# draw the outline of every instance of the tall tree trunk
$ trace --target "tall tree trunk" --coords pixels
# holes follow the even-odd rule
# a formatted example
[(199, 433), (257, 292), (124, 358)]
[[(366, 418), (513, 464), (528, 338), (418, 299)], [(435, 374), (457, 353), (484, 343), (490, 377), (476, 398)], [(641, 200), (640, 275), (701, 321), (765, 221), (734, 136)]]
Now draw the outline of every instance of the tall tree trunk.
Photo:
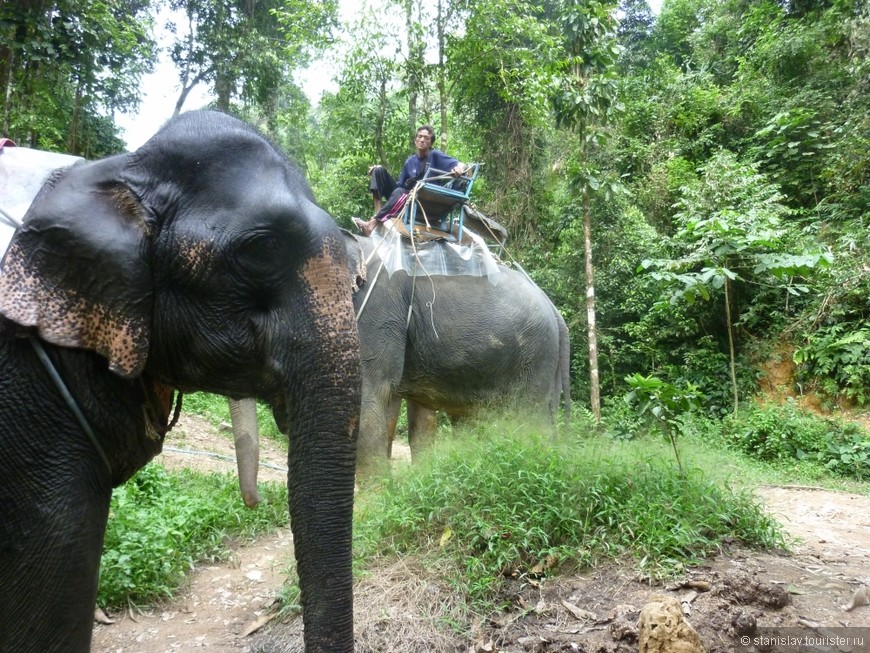
[(387, 78), (386, 73), (383, 73), (380, 80), (379, 97), (379, 109), (378, 118), (375, 131), (376, 149), (378, 153), (378, 159), (381, 165), (386, 167), (387, 163), (387, 156), (384, 141), (384, 127), (386, 118), (387, 104), (387, 91), (386, 93)]
[(588, 182), (585, 182), (583, 192), (584, 234), (586, 288), (586, 302), (588, 337), (589, 365), (590, 381), (590, 408), (597, 422), (601, 420), (600, 395), (600, 387), (596, 327), (594, 283), (594, 271), (592, 259), (591, 214)]
[(77, 146), (78, 134), (78, 128), (80, 120), (81, 109), (81, 105), (83, 94), (81, 84), (77, 84), (75, 95), (72, 118), (71, 118), (66, 147), (68, 153), (73, 154), (78, 154)]
[(201, 71), (192, 81), (189, 81), (191, 70), (189, 63), (192, 54), (194, 50), (195, 41), (194, 36), (195, 23), (192, 14), (188, 10), (187, 56), (185, 60), (186, 63), (180, 79), (182, 89), (174, 109), (173, 116), (177, 116), (180, 112), (189, 94), (195, 86), (211, 73), (211, 69)]
[(229, 112), (231, 98), (235, 80), (224, 74), (218, 72), (216, 75), (215, 85), (216, 101), (217, 107), (224, 112)]
[(739, 407), (738, 390), (736, 373), (735, 350), (733, 336), (730, 299), (730, 279), (726, 277), (724, 286), (725, 296), (726, 322), (728, 334), (730, 362), (730, 372), (731, 378), (734, 414), (736, 415)]
[[(4, 53), (2, 70), (4, 82), (4, 106), (1, 135), (9, 135), (9, 125), (11, 109), (11, 103), (13, 84), (13, 72), (15, 61), (15, 53), (13, 48), (11, 46), (3, 48)], [(14, 35), (14, 31), (10, 28), (7, 32), (7, 36)], [(9, 38), (7, 42), (11, 44), (13, 39)]]
[(440, 111), (440, 127), (439, 129), (441, 137), (440, 149), (446, 152), (448, 147), (448, 129), (447, 106), (448, 101), (446, 89), (446, 73), (444, 59), (444, 52), (445, 48), (444, 37), (444, 22), (446, 19), (442, 9), (442, 0), (438, 0), (437, 7), (437, 29), (438, 51), (438, 68), (437, 72), (438, 78), (439, 103)]
[(407, 0), (405, 4), (406, 16), (406, 34), (408, 46), (408, 57), (406, 66), (408, 97), (408, 109), (409, 131), (412, 144), (417, 124), (418, 80), (414, 69), (415, 65), (415, 55), (417, 47), (417, 42), (416, 31), (413, 24), (413, 13), (412, 8), (414, 3), (410, 0)]
[(177, 116), (181, 111), (181, 109), (192, 89), (204, 78), (207, 73), (204, 71), (196, 76), (190, 84), (186, 83), (187, 77), (186, 73), (182, 82), (182, 89), (174, 109), (173, 116)]

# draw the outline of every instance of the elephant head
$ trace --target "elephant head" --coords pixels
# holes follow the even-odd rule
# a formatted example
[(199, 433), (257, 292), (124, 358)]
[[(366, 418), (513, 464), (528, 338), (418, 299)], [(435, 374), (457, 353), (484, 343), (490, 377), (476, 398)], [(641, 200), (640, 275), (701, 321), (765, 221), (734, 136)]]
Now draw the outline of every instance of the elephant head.
[[(235, 397), (258, 397), (271, 405), (278, 425), (290, 438), (289, 466), (290, 514), (302, 596), (306, 651), (351, 651), (353, 646), (351, 527), (360, 392), (358, 340), (342, 236), (331, 218), (317, 206), (301, 174), (270, 144), (242, 122), (216, 112), (192, 112), (173, 119), (139, 150), (59, 171), (42, 187), (9, 247), (0, 275), (0, 378), (17, 374), (25, 385), (45, 370), (20, 371), (27, 357), (15, 348), (23, 335), (37, 336), (61, 364), (72, 355), (92, 366), (89, 379), (71, 385), (107, 459), (108, 471), (86, 460), (50, 474), (67, 474), (60, 485), (104, 487), (119, 484), (159, 450), (167, 420), (166, 389), (207, 391)], [(54, 610), (62, 624), (33, 625), (47, 620), (43, 606), (29, 604), (57, 585), (81, 585), (75, 595), (91, 612), (95, 601), (97, 564), (109, 497), (100, 491), (79, 498), (78, 505), (102, 504), (95, 517), (83, 517), (77, 527), (89, 544), (67, 545), (65, 571), (29, 573), (49, 568), (57, 521), (55, 498), (30, 485), (22, 473), (24, 488), (0, 480), (0, 500), (16, 496), (33, 518), (31, 525), (0, 525), (0, 599), (0, 650), (56, 650), (51, 641), (60, 641), (65, 651), (88, 650), (91, 620), (68, 619), (63, 605)], [(52, 463), (18, 451), (37, 447), (39, 438), (67, 436), (42, 432), (38, 423), (22, 424), (9, 400), (0, 402), (0, 478), (13, 460), (36, 476), (52, 478), (44, 467)], [(150, 412), (150, 425), (117, 429), (118, 417), (100, 403), (124, 402), (143, 393), (142, 387), (162, 389), (145, 392), (161, 409)], [(129, 460), (142, 447), (132, 439), (144, 431), (157, 441), (144, 456)], [(37, 551), (6, 544), (20, 535), (50, 545)], [(11, 395), (13, 389), (0, 383), (0, 392)]]
[[(261, 502), (257, 485), (259, 463), (259, 435), (256, 402), (254, 398), (237, 399), (229, 398), (228, 403), (232, 424), (240, 490), (246, 507), (254, 508)], [(347, 248), (347, 275), (352, 291), (355, 295), (366, 283), (366, 271), (359, 247), (353, 239), (346, 230), (342, 230)]]

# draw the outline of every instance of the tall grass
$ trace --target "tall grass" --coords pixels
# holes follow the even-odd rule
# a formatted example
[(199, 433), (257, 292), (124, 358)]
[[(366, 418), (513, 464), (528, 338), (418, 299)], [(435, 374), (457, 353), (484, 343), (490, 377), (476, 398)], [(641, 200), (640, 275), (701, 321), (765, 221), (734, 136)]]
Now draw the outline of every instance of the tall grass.
[(453, 569), (453, 580), (476, 600), (488, 600), (504, 577), (541, 574), (591, 565), (601, 560), (631, 557), (650, 576), (667, 576), (722, 549), (727, 541), (759, 548), (784, 547), (784, 539), (775, 521), (764, 513), (752, 495), (709, 481), (701, 470), (689, 469), (682, 475), (669, 457), (647, 451), (642, 447), (627, 443), (603, 444), (601, 439), (557, 445), (539, 435), (496, 434), (490, 429), (476, 429), (440, 446), (424, 464), (398, 471), (374, 491), (366, 491), (357, 503), (356, 557), (364, 559), (408, 553), (428, 557)]
[[(556, 574), (614, 559), (628, 559), (652, 577), (669, 576), (734, 542), (761, 549), (785, 547), (780, 527), (763, 512), (750, 490), (759, 484), (794, 480), (795, 468), (752, 460), (723, 446), (720, 422), (683, 422), (679, 443), (687, 472), (680, 475), (668, 443), (662, 437), (638, 436), (601, 428), (579, 414), (570, 426), (567, 438), (558, 444), (496, 416), (451, 438), (445, 431), (426, 462), (397, 468), (391, 477), (363, 486), (356, 499), (354, 554), (357, 570), (376, 565), (385, 558), (411, 554), (452, 582), (460, 594), (483, 608), (494, 601), (505, 578)], [(195, 561), (225, 556), (227, 538), (252, 536), (288, 522), (286, 489), (280, 484), (262, 484), (265, 503), (253, 512), (241, 506), (235, 475), (169, 471), (151, 464), (114, 493), (101, 573), (100, 604), (147, 603), (172, 596)], [(213, 395), (196, 395), (186, 409), (199, 407), (217, 421), (227, 402)], [(298, 588), (291, 582), (284, 590), (285, 608), (298, 604)], [(870, 484), (850, 481), (850, 490), (869, 492)], [(820, 473), (828, 472), (824, 466), (813, 466)]]

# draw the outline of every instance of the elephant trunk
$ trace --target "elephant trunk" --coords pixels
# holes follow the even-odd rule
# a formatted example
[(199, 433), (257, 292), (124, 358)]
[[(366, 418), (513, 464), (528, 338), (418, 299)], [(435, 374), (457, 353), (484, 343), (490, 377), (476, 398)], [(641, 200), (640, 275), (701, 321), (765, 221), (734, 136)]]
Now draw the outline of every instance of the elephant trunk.
[(240, 488), (245, 505), (250, 508), (254, 508), (260, 501), (257, 485), (259, 461), (259, 442), (256, 407), (256, 401), (252, 399), (233, 400), (229, 398), (228, 402), (231, 416)]
[[(359, 394), (355, 405), (347, 405), (347, 391), (334, 390), (332, 398), (324, 401), (325, 388), (301, 389), (290, 403), (285, 423), (289, 423), (288, 481), (290, 517), (303, 610), (305, 649), (307, 653), (316, 651), (353, 652), (352, 549), (352, 526)], [(314, 379), (310, 366), (305, 385)], [(351, 372), (346, 380), (353, 382), (355, 375)], [(314, 371), (322, 379), (324, 373)], [(281, 410), (276, 406), (276, 418)]]
[(303, 280), (309, 287), (307, 311), (314, 317), (306, 346), (294, 356), (289, 387), (285, 398), (274, 406), (276, 422), (289, 433), (288, 480), (290, 515), (303, 609), (305, 651), (353, 652), (352, 527), (357, 438), (360, 407), (360, 366), (358, 333), (352, 309), (350, 288), (343, 270), (344, 248), (327, 240), (322, 255), (313, 259), (303, 272)]

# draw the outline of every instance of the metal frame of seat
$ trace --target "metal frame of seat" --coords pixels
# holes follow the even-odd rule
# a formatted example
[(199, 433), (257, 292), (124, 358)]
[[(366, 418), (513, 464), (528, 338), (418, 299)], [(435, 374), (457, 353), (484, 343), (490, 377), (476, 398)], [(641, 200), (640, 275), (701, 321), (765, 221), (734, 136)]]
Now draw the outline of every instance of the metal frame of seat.
[(425, 219), (420, 221), (427, 223), (432, 229), (452, 233), (454, 223), (458, 224), (457, 239), (461, 241), (464, 227), (465, 205), (468, 201), (480, 167), (480, 163), (469, 163), (464, 174), (454, 177), (450, 172), (429, 168), (410, 194), (409, 201), (405, 205), (403, 221), (409, 232), (413, 224), (417, 223), (417, 215), (419, 210)]

